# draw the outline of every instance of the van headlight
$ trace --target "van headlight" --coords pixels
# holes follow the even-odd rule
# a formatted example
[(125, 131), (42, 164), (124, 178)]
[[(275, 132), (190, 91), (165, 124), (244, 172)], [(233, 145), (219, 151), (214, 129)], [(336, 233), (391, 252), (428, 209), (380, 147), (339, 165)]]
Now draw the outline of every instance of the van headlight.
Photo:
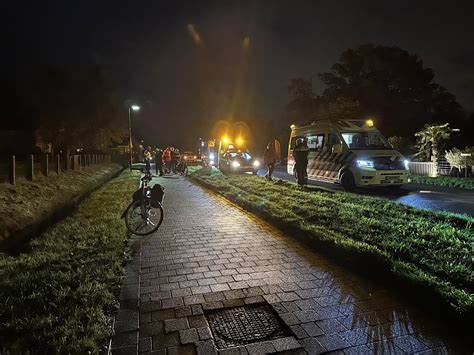
[(409, 170), (409, 162), (410, 164), (409, 160), (405, 159), (403, 162), (404, 164), (405, 170)]
[(236, 161), (233, 161), (232, 163), (232, 167), (235, 168), (236, 168), (240, 167), (240, 163)]
[(257, 160), (256, 159), (253, 163), (254, 167), (259, 167), (260, 166), (260, 162)]
[(357, 166), (360, 168), (373, 168), (374, 166), (374, 164), (372, 160), (357, 160)]

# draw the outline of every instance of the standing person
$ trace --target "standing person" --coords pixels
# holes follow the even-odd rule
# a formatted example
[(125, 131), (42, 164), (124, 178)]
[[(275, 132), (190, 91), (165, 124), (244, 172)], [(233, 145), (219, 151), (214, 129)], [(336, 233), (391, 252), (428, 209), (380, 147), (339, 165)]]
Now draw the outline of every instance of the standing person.
[(295, 168), (298, 180), (298, 184), (302, 189), (307, 182), (307, 172), (308, 158), (309, 150), (306, 141), (301, 138), (296, 141), (296, 145), (293, 151), (293, 155), (295, 162)]
[(173, 147), (170, 148), (171, 154), (171, 170), (174, 174), (176, 171), (176, 155), (175, 148)]
[(163, 152), (161, 149), (157, 148), (155, 151), (155, 166), (156, 174), (159, 174), (159, 176), (163, 176)]
[(164, 150), (163, 155), (163, 159), (166, 166), (167, 171), (170, 172), (171, 172), (171, 168), (172, 160), (171, 151), (170, 147), (168, 147)]
[(150, 173), (151, 169), (151, 165), (152, 151), (151, 146), (147, 146), (143, 153), (144, 163), (145, 161), (145, 167), (147, 172)]
[(264, 153), (264, 163), (267, 167), (267, 172), (265, 176), (266, 179), (267, 177), (267, 180), (272, 181), (272, 174), (274, 170), (277, 159), (275, 149), (274, 143), (273, 141), (269, 143), (268, 144)]

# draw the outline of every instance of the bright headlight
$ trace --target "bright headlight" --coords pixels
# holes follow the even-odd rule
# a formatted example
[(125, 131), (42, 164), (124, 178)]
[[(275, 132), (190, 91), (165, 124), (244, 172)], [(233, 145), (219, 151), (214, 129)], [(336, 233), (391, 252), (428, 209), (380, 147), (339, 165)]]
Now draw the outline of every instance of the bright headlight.
[(212, 153), (209, 154), (209, 159), (212, 160), (215, 158), (214, 154)]
[(357, 164), (359, 168), (373, 168), (374, 166), (374, 164), (372, 160), (357, 160)]
[(404, 166), (406, 170), (409, 170), (409, 162), (410, 164), (409, 160), (405, 159), (404, 162), (403, 160)]
[(236, 168), (240, 167), (240, 163), (236, 161), (233, 161), (232, 163), (232, 167)]
[(257, 160), (256, 159), (253, 163), (254, 167), (256, 167), (260, 166), (260, 162)]
[(213, 159), (210, 159), (209, 162), (210, 165), (214, 165), (214, 163), (215, 163)]

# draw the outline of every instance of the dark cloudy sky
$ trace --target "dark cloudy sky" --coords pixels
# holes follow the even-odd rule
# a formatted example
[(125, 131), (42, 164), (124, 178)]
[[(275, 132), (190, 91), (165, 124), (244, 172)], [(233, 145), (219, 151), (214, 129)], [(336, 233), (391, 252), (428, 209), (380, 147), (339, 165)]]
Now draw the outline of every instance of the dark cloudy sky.
[[(25, 83), (44, 63), (71, 67), (93, 63), (101, 65), (117, 83), (122, 98), (147, 102), (146, 108), (136, 120), (141, 127), (147, 122), (147, 129), (140, 132), (148, 139), (156, 134), (164, 140), (164, 126), (176, 130), (184, 127), (193, 128), (193, 122), (225, 118), (233, 114), (239, 118), (247, 116), (265, 117), (276, 122), (285, 116), (285, 106), (288, 101), (287, 86), (290, 78), (314, 76), (315, 93), (322, 91), (322, 84), (316, 75), (329, 69), (345, 49), (365, 43), (397, 45), (422, 58), (426, 66), (432, 67), (436, 75), (435, 80), (453, 93), (467, 110), (474, 110), (474, 1), (224, 1), (102, 1), (78, 0), (47, 1), (13, 1), (3, 13), (6, 26), (2, 64), (5, 74)], [(202, 41), (201, 46), (196, 46), (188, 30), (188, 24), (193, 24)], [(242, 49), (243, 41), (248, 35), (250, 48)]]

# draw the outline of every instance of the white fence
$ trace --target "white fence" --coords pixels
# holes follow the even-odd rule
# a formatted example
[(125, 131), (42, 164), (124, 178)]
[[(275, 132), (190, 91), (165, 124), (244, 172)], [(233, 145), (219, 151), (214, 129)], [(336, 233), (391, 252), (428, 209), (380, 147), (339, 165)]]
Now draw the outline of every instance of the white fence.
[(409, 170), (411, 174), (422, 175), (435, 176), (436, 172), (435, 167), (433, 162), (410, 162), (409, 165)]

